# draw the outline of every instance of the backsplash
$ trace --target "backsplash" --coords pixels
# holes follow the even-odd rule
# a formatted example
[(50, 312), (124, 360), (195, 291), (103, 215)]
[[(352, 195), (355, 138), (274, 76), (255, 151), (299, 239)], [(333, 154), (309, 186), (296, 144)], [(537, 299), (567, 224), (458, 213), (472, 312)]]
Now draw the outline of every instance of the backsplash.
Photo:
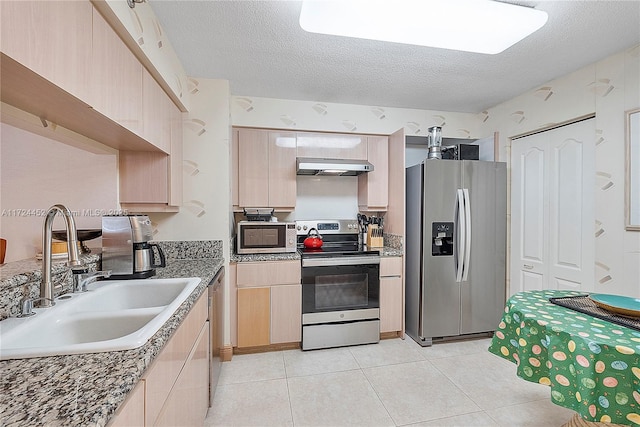
[[(33, 258), (12, 262), (0, 266), (0, 321), (9, 317), (17, 316), (20, 312), (20, 301), (25, 297), (38, 298), (40, 293), (40, 285), (42, 277), (42, 262)], [(205, 241), (161, 241), (157, 242), (165, 254), (168, 264), (173, 260), (179, 260), (211, 258), (223, 258), (222, 240), (207, 240)], [(56, 297), (70, 291), (72, 283), (72, 277), (64, 261), (52, 262), (52, 279), (54, 283), (63, 285), (54, 289), (54, 296)], [(91, 254), (81, 255), (82, 260), (91, 272), (101, 269), (101, 257), (95, 249)]]
[(221, 240), (204, 240), (202, 241), (165, 241), (155, 242), (160, 246), (164, 253), (167, 261), (178, 260), (212, 258), (223, 258), (223, 244)]
[(403, 250), (403, 236), (392, 234), (384, 233), (383, 237), (384, 239), (384, 244), (385, 246), (390, 248), (399, 250)]
[[(24, 297), (38, 298), (40, 294), (40, 285), (42, 278), (42, 262), (33, 258), (25, 260), (11, 262), (0, 266), (0, 320), (20, 315), (20, 302)], [(53, 261), (52, 266), (52, 282), (56, 284), (54, 288), (54, 298), (70, 291), (72, 284), (72, 277), (65, 261)], [(89, 269), (89, 271), (95, 271), (99, 269), (100, 255), (93, 254), (81, 255), (81, 259)]]

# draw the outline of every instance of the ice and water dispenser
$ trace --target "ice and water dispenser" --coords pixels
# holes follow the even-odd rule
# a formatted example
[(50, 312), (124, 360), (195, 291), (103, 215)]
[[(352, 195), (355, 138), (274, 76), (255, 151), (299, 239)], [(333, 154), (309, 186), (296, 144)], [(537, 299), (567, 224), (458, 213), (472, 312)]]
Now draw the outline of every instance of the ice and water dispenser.
[(432, 222), (432, 256), (452, 256), (454, 253), (454, 222)]

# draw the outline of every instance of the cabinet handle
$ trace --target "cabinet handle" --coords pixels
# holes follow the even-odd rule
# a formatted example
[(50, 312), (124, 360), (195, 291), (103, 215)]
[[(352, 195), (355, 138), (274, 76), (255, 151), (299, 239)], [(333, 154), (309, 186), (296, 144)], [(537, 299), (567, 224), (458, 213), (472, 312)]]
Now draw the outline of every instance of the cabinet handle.
[(525, 264), (524, 263), (523, 268), (530, 270), (531, 270), (535, 267), (533, 265)]

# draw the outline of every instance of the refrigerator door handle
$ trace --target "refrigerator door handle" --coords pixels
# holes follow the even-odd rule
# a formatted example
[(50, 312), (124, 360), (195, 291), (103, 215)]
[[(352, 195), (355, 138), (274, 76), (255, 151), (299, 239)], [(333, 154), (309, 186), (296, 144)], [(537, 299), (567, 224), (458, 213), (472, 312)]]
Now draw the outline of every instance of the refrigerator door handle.
[(471, 241), (472, 236), (471, 223), (471, 216), (470, 199), (469, 190), (465, 188), (463, 190), (465, 210), (465, 232), (466, 236), (465, 249), (463, 270), (462, 281), (467, 281), (468, 279), (470, 263)]
[(457, 197), (458, 219), (457, 218), (458, 229), (457, 262), (456, 275), (456, 282), (461, 282), (463, 277), (465, 251), (466, 239), (465, 203), (463, 189), (457, 189)]

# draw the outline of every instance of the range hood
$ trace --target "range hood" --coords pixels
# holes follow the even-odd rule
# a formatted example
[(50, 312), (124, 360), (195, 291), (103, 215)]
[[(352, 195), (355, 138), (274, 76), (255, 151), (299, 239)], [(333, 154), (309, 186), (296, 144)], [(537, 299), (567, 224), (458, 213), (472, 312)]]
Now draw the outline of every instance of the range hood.
[(327, 159), (323, 158), (297, 158), (297, 175), (309, 175), (332, 176), (354, 176), (373, 171), (375, 166), (364, 160)]

